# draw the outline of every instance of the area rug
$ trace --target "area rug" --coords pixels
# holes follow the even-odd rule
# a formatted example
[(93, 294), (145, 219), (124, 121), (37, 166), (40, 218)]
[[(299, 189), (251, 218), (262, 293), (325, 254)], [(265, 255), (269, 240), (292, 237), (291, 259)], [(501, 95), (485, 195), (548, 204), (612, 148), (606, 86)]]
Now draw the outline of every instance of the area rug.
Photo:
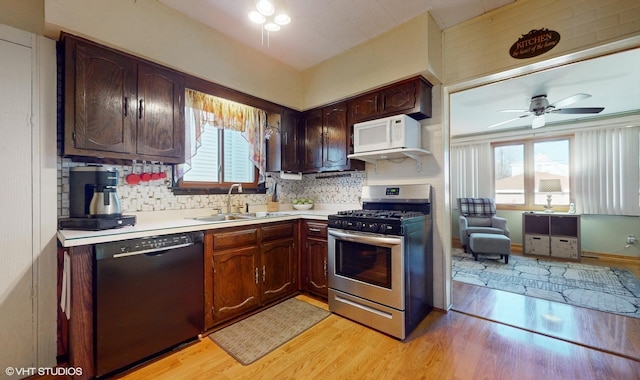
[(291, 298), (250, 317), (209, 335), (211, 339), (230, 355), (243, 365), (249, 365), (308, 329), (328, 316), (330, 312), (295, 298)]
[(480, 255), (475, 262), (472, 255), (455, 250), (452, 257), (452, 270), (453, 280), (486, 287), (569, 304), (636, 318), (640, 318), (640, 280), (627, 270), (569, 262), (556, 261), (510, 255), (508, 265), (498, 256)]

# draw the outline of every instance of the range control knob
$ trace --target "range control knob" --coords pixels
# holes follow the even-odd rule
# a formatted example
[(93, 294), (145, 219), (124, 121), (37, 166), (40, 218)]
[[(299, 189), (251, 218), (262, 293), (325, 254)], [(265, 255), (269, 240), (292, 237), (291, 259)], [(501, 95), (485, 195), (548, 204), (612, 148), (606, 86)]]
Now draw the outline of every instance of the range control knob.
[(387, 228), (387, 225), (383, 223), (381, 223), (378, 225), (377, 232), (381, 233), (385, 233)]
[(369, 232), (377, 232), (378, 230), (378, 223), (368, 223), (366, 226), (366, 231)]

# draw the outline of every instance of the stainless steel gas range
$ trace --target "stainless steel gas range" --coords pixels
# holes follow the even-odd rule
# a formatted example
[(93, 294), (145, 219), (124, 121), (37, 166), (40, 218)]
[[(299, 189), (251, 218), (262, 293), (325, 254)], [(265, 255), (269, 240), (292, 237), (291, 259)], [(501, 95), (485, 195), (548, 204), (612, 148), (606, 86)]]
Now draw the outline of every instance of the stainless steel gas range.
[(431, 215), (431, 185), (402, 185), (398, 186), (364, 186), (362, 193), (363, 210), (342, 211), (329, 217), (328, 228), (329, 253), (328, 264), (329, 309), (335, 313), (400, 339), (404, 339), (433, 308), (432, 222)]

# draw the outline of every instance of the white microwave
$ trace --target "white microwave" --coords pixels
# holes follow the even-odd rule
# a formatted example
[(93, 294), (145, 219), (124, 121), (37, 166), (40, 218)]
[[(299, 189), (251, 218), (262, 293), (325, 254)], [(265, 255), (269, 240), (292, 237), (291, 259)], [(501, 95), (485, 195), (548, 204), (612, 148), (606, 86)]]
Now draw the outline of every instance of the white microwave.
[(387, 149), (398, 148), (421, 148), (421, 127), (420, 122), (403, 114), (354, 124), (354, 153), (368, 152)]

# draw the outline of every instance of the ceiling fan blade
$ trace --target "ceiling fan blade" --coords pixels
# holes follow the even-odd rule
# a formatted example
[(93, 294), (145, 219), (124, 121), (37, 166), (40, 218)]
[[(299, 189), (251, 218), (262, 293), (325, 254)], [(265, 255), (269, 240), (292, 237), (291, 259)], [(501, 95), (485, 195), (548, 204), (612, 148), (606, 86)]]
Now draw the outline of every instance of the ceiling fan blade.
[(539, 128), (544, 126), (546, 122), (544, 114), (543, 115), (537, 116), (535, 116), (532, 122), (532, 129), (534, 129)]
[(603, 109), (604, 111), (604, 107), (586, 107), (584, 108), (572, 108), (556, 109), (551, 111), (551, 113), (566, 114), (595, 114), (600, 113)]
[(522, 118), (530, 116), (530, 114), (528, 113), (515, 118), (509, 119), (505, 121), (494, 124), (487, 127), (488, 129), (496, 127)]
[(577, 102), (588, 98), (592, 96), (589, 94), (582, 93), (578, 93), (567, 98), (560, 100), (549, 105), (549, 107), (554, 107), (557, 109), (564, 107)]
[(500, 110), (497, 112), (508, 113), (523, 113), (530, 112), (526, 109), (506, 109), (504, 110)]

